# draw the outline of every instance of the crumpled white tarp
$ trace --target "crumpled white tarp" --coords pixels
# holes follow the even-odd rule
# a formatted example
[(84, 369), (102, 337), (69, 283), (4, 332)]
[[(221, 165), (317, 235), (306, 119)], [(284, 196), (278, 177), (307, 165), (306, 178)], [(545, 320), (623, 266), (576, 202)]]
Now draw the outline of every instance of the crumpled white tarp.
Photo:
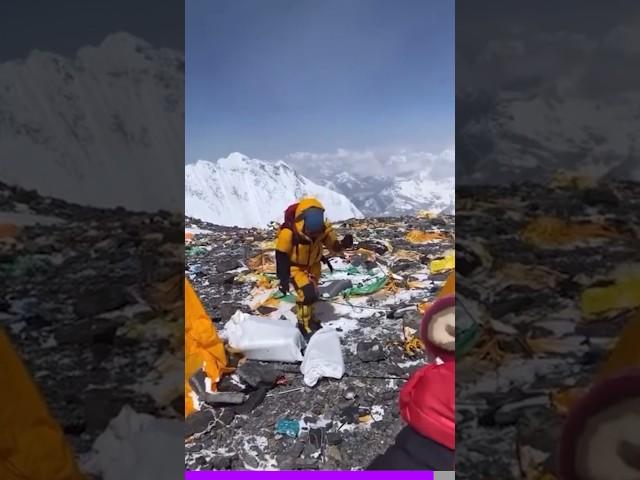
[(319, 379), (323, 377), (327, 377), (339, 379), (344, 375), (344, 360), (338, 333), (336, 330), (328, 328), (322, 328), (312, 336), (306, 349), (303, 362), (301, 366), (301, 372), (304, 376), (304, 381), (307, 386), (315, 386)]
[(225, 326), (223, 336), (232, 348), (240, 350), (248, 359), (263, 361), (286, 362), (291, 363), (303, 361), (301, 350), (304, 346), (304, 339), (295, 324), (288, 320), (279, 320), (249, 315), (238, 310)]
[(183, 452), (184, 422), (177, 419), (156, 418), (150, 415), (137, 413), (130, 406), (124, 406), (117, 417), (112, 420), (104, 432), (96, 439), (88, 462), (83, 466), (85, 471), (101, 476), (105, 480), (120, 480), (128, 478), (140, 480), (174, 480), (184, 476), (184, 457), (177, 454)]

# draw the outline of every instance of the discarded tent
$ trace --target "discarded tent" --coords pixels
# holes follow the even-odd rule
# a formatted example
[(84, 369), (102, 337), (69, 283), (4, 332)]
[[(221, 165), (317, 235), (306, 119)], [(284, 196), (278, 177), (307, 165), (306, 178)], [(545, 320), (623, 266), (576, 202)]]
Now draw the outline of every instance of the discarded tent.
[(413, 230), (406, 234), (405, 239), (409, 242), (415, 244), (421, 244), (444, 240), (447, 239), (447, 235), (445, 233), (438, 231), (431, 231), (429, 232), (417, 230)]
[(0, 402), (0, 423), (2, 430), (0, 437), (0, 477), (4, 480), (79, 480), (84, 478), (77, 466), (70, 448), (67, 443), (62, 429), (50, 414), (45, 402), (14, 349), (4, 331), (0, 328), (0, 362), (5, 393)]
[(185, 390), (185, 417), (199, 408), (195, 397), (188, 380), (199, 370), (203, 370), (211, 382), (212, 391), (221, 376), (227, 369), (227, 361), (224, 346), (210, 318), (207, 314), (199, 298), (189, 281), (185, 277)]
[(640, 273), (635, 273), (635, 275), (617, 280), (614, 284), (604, 287), (594, 287), (586, 289), (583, 293), (581, 299), (581, 308), (583, 313), (587, 316), (605, 312), (611, 310), (619, 310), (627, 308), (634, 308), (640, 305)]
[(455, 269), (455, 253), (451, 251), (446, 253), (444, 257), (442, 258), (435, 259), (430, 262), (430, 269), (431, 273), (439, 273)]
[(618, 236), (617, 232), (604, 225), (596, 223), (570, 223), (558, 218), (552, 217), (540, 217), (532, 222), (521, 232), (521, 236), (526, 242), (539, 247), (546, 248), (563, 247), (572, 246), (577, 243), (600, 238), (610, 238)]

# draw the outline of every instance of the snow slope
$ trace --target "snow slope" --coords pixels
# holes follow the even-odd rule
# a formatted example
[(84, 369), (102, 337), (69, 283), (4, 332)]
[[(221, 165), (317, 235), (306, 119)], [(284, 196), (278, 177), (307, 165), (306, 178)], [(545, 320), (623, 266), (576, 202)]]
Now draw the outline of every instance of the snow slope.
[(426, 210), (436, 214), (445, 211), (452, 214), (454, 210), (455, 200), (455, 179), (451, 177), (439, 180), (433, 180), (429, 171), (425, 171), (413, 177), (396, 179), (392, 185), (381, 193), (381, 197), (385, 200), (383, 215), (412, 214), (419, 210)]
[(181, 211), (183, 199), (181, 183), (184, 153), (184, 53), (166, 49), (155, 49), (144, 41), (125, 33), (109, 35), (98, 47), (88, 46), (80, 50), (74, 59), (35, 50), (23, 61), (12, 61), (0, 65), (0, 142), (3, 158), (0, 164), (0, 177), (6, 183), (37, 190), (40, 194), (64, 199), (79, 204), (102, 207), (122, 206), (132, 210), (156, 211), (160, 209)]
[(270, 163), (250, 158), (239, 153), (233, 153), (226, 158), (219, 159), (216, 163), (203, 160), (185, 166), (185, 215), (220, 225), (244, 227), (264, 227), (273, 221), (281, 221), (285, 208), (307, 194), (316, 197), (325, 205), (328, 219), (337, 221), (353, 218), (362, 218), (362, 214), (345, 196), (317, 184), (300, 175), (284, 162)]

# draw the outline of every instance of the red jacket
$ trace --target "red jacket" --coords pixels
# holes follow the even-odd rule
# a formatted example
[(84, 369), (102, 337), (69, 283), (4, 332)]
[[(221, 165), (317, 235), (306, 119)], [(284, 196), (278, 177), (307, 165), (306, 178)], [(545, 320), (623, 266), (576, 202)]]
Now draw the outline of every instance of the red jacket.
[(408, 381), (402, 390), (400, 396), (400, 410), (403, 418), (414, 429), (422, 435), (453, 450), (455, 449), (455, 361), (447, 358), (442, 365), (430, 364), (417, 371)]

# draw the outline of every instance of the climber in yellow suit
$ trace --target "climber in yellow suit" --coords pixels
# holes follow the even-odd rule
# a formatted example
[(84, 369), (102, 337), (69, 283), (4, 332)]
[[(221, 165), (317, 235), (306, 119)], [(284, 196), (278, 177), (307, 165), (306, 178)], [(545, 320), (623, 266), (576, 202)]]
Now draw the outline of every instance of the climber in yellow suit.
[(0, 398), (0, 480), (84, 480), (85, 476), (79, 470), (70, 447), (66, 440), (62, 429), (52, 416), (45, 402), (17, 353), (13, 348), (5, 332), (0, 327), (0, 376), (3, 394)]
[(277, 274), (280, 284), (280, 291), (285, 295), (289, 292), (290, 284), (295, 288), (296, 296), (296, 314), (300, 327), (304, 334), (310, 334), (320, 327), (313, 317), (313, 307), (319, 298), (318, 285), (321, 273), (321, 263), (323, 259), (323, 248), (327, 247), (331, 253), (338, 253), (353, 246), (353, 236), (349, 234), (339, 241), (332, 226), (325, 218), (323, 205), (316, 198), (303, 198), (296, 204), (291, 206), (285, 214), (285, 221), (279, 231), (276, 242), (276, 262)]

